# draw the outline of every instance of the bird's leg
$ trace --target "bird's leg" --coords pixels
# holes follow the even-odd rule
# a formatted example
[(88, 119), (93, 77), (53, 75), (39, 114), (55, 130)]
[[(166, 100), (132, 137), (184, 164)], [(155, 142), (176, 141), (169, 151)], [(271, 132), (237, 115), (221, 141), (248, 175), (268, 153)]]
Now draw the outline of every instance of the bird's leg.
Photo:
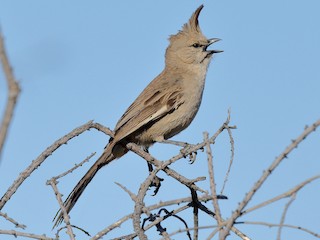
[[(165, 180), (164, 179), (157, 176), (155, 176), (150, 185), (150, 187), (155, 187), (154, 193), (153, 196), (155, 196), (159, 190), (161, 186), (161, 181)], [(147, 162), (148, 166), (148, 169), (150, 175), (153, 170), (153, 167), (151, 163)], [(148, 148), (146, 147), (144, 147), (143, 150), (148, 153), (149, 153)]]

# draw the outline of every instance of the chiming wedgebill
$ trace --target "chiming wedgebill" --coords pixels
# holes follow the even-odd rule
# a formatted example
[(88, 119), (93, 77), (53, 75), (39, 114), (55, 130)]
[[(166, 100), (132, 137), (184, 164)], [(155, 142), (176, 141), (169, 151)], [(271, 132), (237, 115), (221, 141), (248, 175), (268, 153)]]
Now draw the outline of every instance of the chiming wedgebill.
[[(141, 93), (125, 112), (116, 125), (113, 138), (111, 138), (103, 153), (100, 157), (76, 185), (65, 201), (64, 204), (68, 214), (87, 186), (93, 178), (99, 169), (127, 153), (126, 144), (132, 142), (141, 146), (147, 148), (156, 142), (160, 142), (170, 138), (177, 134), (189, 126), (198, 111), (201, 102), (207, 70), (210, 62), (214, 54), (223, 51), (217, 50), (209, 50), (208, 47), (221, 39), (215, 38), (208, 39), (203, 35), (199, 26), (198, 17), (204, 5), (200, 5), (192, 15), (190, 19), (177, 34), (169, 36), (169, 45), (166, 50), (165, 57), (165, 65), (164, 69)], [(57, 212), (55, 226), (62, 222), (63, 216), (61, 212)]]

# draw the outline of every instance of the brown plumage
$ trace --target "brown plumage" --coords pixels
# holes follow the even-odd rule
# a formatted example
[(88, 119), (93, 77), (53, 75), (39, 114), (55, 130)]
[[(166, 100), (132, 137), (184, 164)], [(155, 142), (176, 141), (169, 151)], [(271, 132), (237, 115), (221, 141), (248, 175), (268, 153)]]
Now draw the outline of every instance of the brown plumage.
[[(165, 60), (165, 69), (149, 84), (129, 107), (119, 120), (114, 130), (115, 134), (100, 157), (78, 183), (63, 204), (69, 213), (83, 192), (86, 187), (101, 167), (105, 166), (113, 160), (122, 156), (128, 152), (125, 146), (128, 142), (133, 142), (144, 147), (148, 147), (158, 141), (160, 142), (177, 134), (186, 128), (194, 118), (199, 108), (201, 101), (205, 82), (206, 72), (213, 54), (222, 51), (214, 50), (207, 50), (207, 47), (218, 40), (217, 38), (207, 39), (202, 33), (198, 21), (198, 17), (204, 5), (201, 5), (192, 15), (190, 19), (176, 35), (172, 35), (169, 39), (170, 43), (166, 51)], [(55, 226), (62, 222), (63, 216), (61, 212), (57, 212)]]

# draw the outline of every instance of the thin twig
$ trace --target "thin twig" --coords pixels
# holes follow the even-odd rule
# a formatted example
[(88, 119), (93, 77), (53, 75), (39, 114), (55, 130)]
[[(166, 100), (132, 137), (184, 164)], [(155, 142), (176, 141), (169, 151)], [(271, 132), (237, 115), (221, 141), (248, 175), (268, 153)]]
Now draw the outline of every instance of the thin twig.
[[(320, 234), (318, 233), (316, 233), (306, 228), (299, 226), (288, 224), (283, 224), (282, 227), (284, 227), (299, 230), (303, 231), (312, 235), (315, 237), (320, 238)], [(281, 225), (277, 224), (270, 223), (264, 222), (260, 222), (246, 221), (242, 221), (241, 224), (257, 225), (266, 226), (270, 228), (273, 227), (278, 227)]]
[(137, 196), (132, 192), (131, 191), (121, 184), (117, 182), (114, 183), (117, 185), (125, 191), (130, 197), (133, 201), (136, 201)]
[[(129, 143), (126, 145), (127, 149), (128, 149), (140, 156), (147, 161), (166, 173), (168, 175), (172, 177), (181, 183), (187, 186), (188, 187), (192, 188), (197, 191), (199, 191), (203, 193), (207, 192), (195, 185), (195, 182), (201, 180), (205, 180), (205, 178), (199, 178), (192, 180), (188, 179), (180, 174), (174, 170), (168, 167), (170, 164), (182, 158), (183, 158), (183, 154), (180, 154), (170, 159), (165, 162), (160, 161), (156, 159), (151, 155), (148, 153), (144, 151), (137, 145), (133, 143)], [(165, 169), (161, 166), (166, 165)]]
[[(231, 155), (227, 172), (226, 173), (225, 177), (220, 193), (222, 195), (229, 177), (229, 176), (234, 159), (234, 151), (235, 153), (234, 144), (234, 140), (232, 134), (232, 132), (229, 126), (227, 125), (226, 124), (226, 128), (229, 136), (231, 149)], [(230, 121), (230, 108), (228, 111), (228, 121)]]
[[(169, 234), (169, 236), (173, 236), (178, 234), (181, 233), (189, 231), (193, 231), (196, 229), (193, 227), (188, 227), (190, 228), (178, 229), (178, 230), (173, 232)], [(211, 225), (209, 226), (200, 226), (197, 228), (198, 230), (207, 229), (217, 228), (217, 225)], [(161, 239), (159, 240), (163, 240), (165, 239)]]
[[(57, 176), (53, 177), (55, 180), (59, 180), (58, 179), (63, 177), (70, 173), (71, 173), (76, 169), (81, 166), (85, 163), (89, 161), (96, 153), (95, 152), (93, 153), (78, 164), (74, 164), (76, 165), (67, 171)], [(48, 185), (48, 182), (47, 183)]]
[[(184, 198), (176, 199), (162, 202), (162, 201), (156, 204), (151, 205), (147, 207), (143, 207), (142, 210), (144, 212), (150, 212), (156, 209), (162, 208), (162, 207), (185, 203), (189, 203), (193, 201), (191, 197), (186, 197)], [(91, 239), (91, 240), (95, 240), (99, 239), (114, 229), (121, 226), (122, 224), (130, 219), (132, 219), (133, 215), (134, 214), (129, 214), (116, 221), (115, 222), (96, 234)], [(251, 240), (246, 235), (237, 229), (238, 228), (232, 227), (232, 231), (242, 239), (245, 240)], [(212, 196), (205, 194), (197, 198), (201, 202), (207, 202), (211, 200), (212, 200)], [(199, 209), (200, 209), (208, 214), (213, 217), (214, 217), (214, 213), (210, 212), (209, 211), (209, 210), (203, 208), (204, 205), (198, 203)], [(149, 230), (148, 226), (151, 228), (151, 227), (155, 226), (155, 224), (153, 225), (148, 225), (144, 230)], [(188, 205), (185, 207), (188, 208)], [(133, 236), (136, 237), (136, 235)]]
[(101, 231), (94, 235), (90, 240), (96, 240), (100, 239), (114, 229), (120, 227), (123, 223), (132, 218), (133, 214), (130, 214), (123, 217), (112, 224), (105, 228)]
[(142, 240), (148, 239), (144, 232), (145, 230), (141, 228), (140, 223), (141, 216), (142, 212), (142, 208), (144, 207), (144, 198), (148, 189), (156, 175), (160, 169), (156, 167), (149, 175), (146, 179), (140, 186), (136, 199), (134, 208), (133, 219), (133, 224), (134, 230), (138, 237)]
[[(90, 236), (89, 232), (85, 231), (84, 229), (77, 226), (73, 225), (70, 224), (71, 227), (74, 228), (75, 228), (81, 231), (85, 234), (90, 237), (91, 235)], [(59, 228), (56, 233), (55, 236), (56, 234), (56, 238), (57, 240), (59, 239), (59, 235), (60, 231), (68, 227), (66, 226), (62, 226), (64, 227)]]
[[(232, 231), (239, 237), (243, 240), (251, 240), (250, 238), (238, 229), (236, 227), (232, 226), (231, 231)], [(199, 209), (208, 214), (208, 216), (215, 218), (217, 221), (216, 217), (215, 213), (214, 213), (210, 210), (204, 205), (202, 203), (198, 203), (198, 205)], [(222, 226), (225, 226), (227, 222), (222, 218)], [(212, 238), (214, 235), (217, 231), (214, 232)], [(218, 228), (217, 230), (219, 230)]]
[(218, 227), (218, 225), (210, 234), (210, 235), (205, 239), (210, 240), (220, 231), (221, 227), (222, 226)]
[(59, 191), (58, 190), (57, 186), (57, 182), (55, 178), (53, 178), (46, 183), (50, 185), (51, 185), (55, 194), (57, 200), (59, 204), (61, 211), (63, 215), (64, 222), (66, 223), (67, 230), (67, 234), (69, 235), (71, 240), (75, 240), (75, 236), (73, 232), (72, 227), (70, 223), (70, 218), (64, 205), (62, 199), (62, 197)]
[(308, 184), (320, 178), (320, 175), (315, 175), (317, 176), (312, 177), (297, 185), (288, 191), (277, 196), (273, 198), (263, 202), (257, 205), (247, 209), (242, 212), (242, 216), (245, 214), (247, 214), (255, 210), (266, 206), (281, 199), (289, 197), (293, 194), (299, 191)]
[(15, 237), (25, 237), (33, 239), (44, 240), (55, 240), (54, 238), (50, 238), (45, 236), (46, 235), (40, 235), (29, 233), (22, 232), (11, 230), (0, 230), (0, 234), (9, 235), (13, 235)]
[(134, 234), (130, 234), (122, 236), (115, 238), (111, 239), (114, 240), (133, 240), (136, 236), (136, 234), (132, 233)]
[(301, 135), (288, 146), (274, 161), (263, 174), (260, 178), (246, 195), (242, 202), (239, 205), (237, 209), (233, 212), (232, 216), (228, 219), (228, 223), (222, 234), (221, 239), (224, 240), (227, 236), (228, 235), (230, 230), (237, 218), (241, 215), (243, 210), (254, 195), (261, 186), (270, 175), (277, 166), (286, 158), (287, 158), (288, 154), (298, 146), (308, 135), (317, 129), (317, 128), (320, 124), (320, 119), (310, 126), (305, 128)]
[(195, 191), (192, 189), (190, 189), (191, 193), (192, 200), (193, 206), (194, 225), (194, 238), (192, 239), (197, 240), (198, 240), (198, 236), (199, 232), (198, 233), (199, 223), (199, 218), (198, 213), (199, 211), (198, 206), (199, 200), (196, 191)]
[(66, 135), (56, 141), (36, 158), (24, 171), (20, 173), (18, 177), (8, 189), (4, 195), (2, 197), (0, 201), (0, 211), (8, 201), (21, 185), (24, 181), (27, 178), (31, 175), (33, 171), (39, 167), (51, 154), (61, 146), (65, 144), (70, 140), (75, 137), (90, 129), (90, 128), (94, 128), (107, 134), (109, 134), (113, 136), (113, 132), (110, 130), (109, 132), (107, 128), (100, 128), (102, 125), (89, 121), (89, 122), (81, 126), (76, 128)]
[[(147, 230), (152, 228), (153, 227), (157, 224), (161, 222), (168, 217), (164, 216), (163, 216), (158, 218), (157, 219), (148, 225), (144, 227), (145, 231), (147, 231)], [(180, 207), (172, 211), (172, 215), (175, 215), (185, 210), (190, 208), (190, 204), (187, 204), (187, 205)]]
[(25, 229), (26, 227), (26, 225), (22, 224), (20, 224), (12, 218), (10, 217), (5, 213), (0, 212), (0, 216), (4, 217), (4, 218), (15, 225), (15, 227)]
[(289, 207), (296, 198), (296, 193), (293, 193), (290, 199), (286, 205), (285, 205), (283, 213), (281, 217), (281, 218), (278, 230), (277, 236), (277, 240), (281, 240), (281, 234), (285, 219), (287, 212), (289, 208)]
[[(193, 200), (192, 199), (191, 197), (186, 197), (184, 198), (176, 199), (162, 202), (162, 201), (156, 204), (151, 205), (147, 207), (143, 207), (142, 211), (145, 212), (149, 212), (163, 207), (168, 206), (185, 203), (189, 203)], [(123, 223), (132, 218), (133, 214), (129, 214), (116, 221), (115, 223), (107, 227), (95, 235), (91, 240), (96, 240), (102, 237), (108, 233), (115, 228), (120, 227)], [(206, 202), (212, 200), (212, 196), (210, 196), (206, 194), (204, 194), (198, 198), (200, 202), (201, 201)]]
[(213, 158), (212, 154), (211, 147), (208, 141), (208, 134), (206, 131), (204, 134), (204, 141), (207, 143), (206, 146), (207, 155), (208, 167), (210, 182), (210, 187), (211, 193), (213, 197), (213, 205), (216, 216), (217, 221), (219, 228), (221, 228), (222, 222), (220, 207), (219, 206), (217, 196), (216, 184), (214, 174)]
[(0, 129), (0, 158), (3, 148), (11, 121), (13, 116), (14, 109), (20, 92), (20, 88), (18, 83), (15, 78), (11, 67), (9, 61), (7, 53), (6, 53), (4, 41), (1, 31), (0, 32), (0, 58), (4, 74), (7, 82), (8, 92), (7, 102), (3, 117), (1, 122)]

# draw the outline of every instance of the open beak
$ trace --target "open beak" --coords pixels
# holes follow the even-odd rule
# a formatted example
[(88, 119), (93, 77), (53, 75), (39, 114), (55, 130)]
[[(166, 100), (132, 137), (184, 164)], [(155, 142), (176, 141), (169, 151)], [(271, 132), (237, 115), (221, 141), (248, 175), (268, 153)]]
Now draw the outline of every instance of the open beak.
[[(208, 45), (207, 45), (205, 50), (207, 51), (207, 46), (208, 47), (212, 44), (221, 40), (222, 39), (216, 38), (210, 38), (212, 39), (208, 39)], [(224, 51), (222, 50), (208, 50), (208, 52), (212, 53), (210, 54), (216, 53), (220, 53)]]

